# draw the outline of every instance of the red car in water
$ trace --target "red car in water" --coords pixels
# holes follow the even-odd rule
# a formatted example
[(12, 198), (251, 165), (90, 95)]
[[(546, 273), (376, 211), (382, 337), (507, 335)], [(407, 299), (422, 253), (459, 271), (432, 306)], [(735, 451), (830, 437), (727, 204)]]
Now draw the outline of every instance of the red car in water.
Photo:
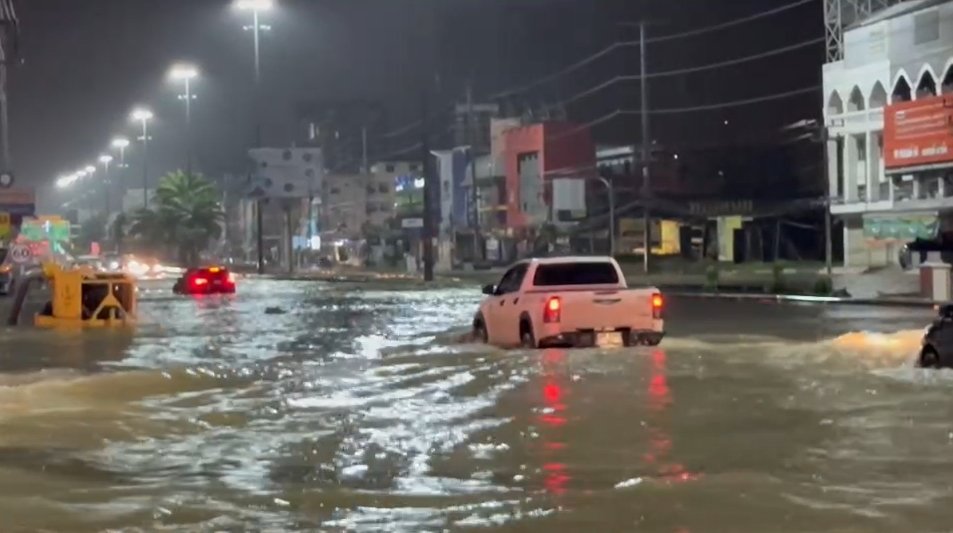
[(230, 294), (236, 292), (236, 281), (234, 275), (225, 268), (217, 266), (212, 266), (188, 270), (178, 279), (173, 287), (173, 291), (177, 294)]

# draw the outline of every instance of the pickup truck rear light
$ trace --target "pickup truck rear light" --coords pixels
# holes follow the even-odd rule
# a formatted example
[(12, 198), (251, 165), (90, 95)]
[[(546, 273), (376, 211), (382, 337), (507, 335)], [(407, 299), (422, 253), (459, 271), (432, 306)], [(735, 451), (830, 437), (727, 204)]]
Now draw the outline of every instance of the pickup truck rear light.
[(658, 293), (652, 294), (651, 301), (652, 313), (653, 319), (661, 319), (664, 306), (664, 300), (662, 295)]
[(554, 296), (549, 298), (548, 298), (544, 307), (543, 320), (544, 323), (558, 323), (561, 319), (561, 301), (559, 297)]

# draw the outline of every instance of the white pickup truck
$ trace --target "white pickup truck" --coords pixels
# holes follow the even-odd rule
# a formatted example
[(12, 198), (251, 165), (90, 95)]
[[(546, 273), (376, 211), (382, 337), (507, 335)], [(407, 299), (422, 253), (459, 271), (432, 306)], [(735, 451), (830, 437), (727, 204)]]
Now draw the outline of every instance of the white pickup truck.
[(474, 335), (478, 340), (502, 347), (521, 346), (531, 348), (564, 346), (569, 347), (620, 345), (658, 345), (664, 336), (663, 301), (661, 293), (656, 288), (628, 289), (619, 265), (611, 257), (564, 257), (521, 261), (508, 269), (498, 284), (484, 287), (482, 292), (488, 296), (481, 304), (473, 322)]

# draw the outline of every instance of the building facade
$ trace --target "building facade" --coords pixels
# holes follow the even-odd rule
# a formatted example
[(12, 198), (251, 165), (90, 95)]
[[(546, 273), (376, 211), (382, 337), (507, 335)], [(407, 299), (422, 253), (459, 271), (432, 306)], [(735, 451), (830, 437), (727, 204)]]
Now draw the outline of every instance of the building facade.
[(548, 122), (509, 129), (504, 132), (504, 162), (507, 196), (507, 226), (514, 229), (539, 226), (558, 219), (558, 213), (553, 213), (553, 179), (584, 179), (595, 169), (595, 148), (588, 128), (567, 122)]
[(953, 146), (947, 105), (953, 105), (953, 0), (910, 0), (876, 12), (843, 32), (843, 58), (823, 65), (825, 135), (828, 178), (832, 214), (843, 222), (844, 266), (861, 268), (894, 264), (900, 246), (915, 239), (944, 239), (953, 214)]

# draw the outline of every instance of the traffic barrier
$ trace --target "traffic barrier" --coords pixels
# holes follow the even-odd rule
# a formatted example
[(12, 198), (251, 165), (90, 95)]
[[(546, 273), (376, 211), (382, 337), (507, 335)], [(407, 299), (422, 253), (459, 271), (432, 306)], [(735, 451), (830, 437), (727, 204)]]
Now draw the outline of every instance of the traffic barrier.
[(44, 310), (35, 316), (35, 325), (39, 327), (56, 327), (60, 326), (83, 327), (117, 327), (135, 324), (137, 309), (137, 291), (134, 278), (124, 274), (103, 273), (87, 268), (65, 270), (54, 264), (46, 264), (43, 271), (50, 281), (51, 299)]

